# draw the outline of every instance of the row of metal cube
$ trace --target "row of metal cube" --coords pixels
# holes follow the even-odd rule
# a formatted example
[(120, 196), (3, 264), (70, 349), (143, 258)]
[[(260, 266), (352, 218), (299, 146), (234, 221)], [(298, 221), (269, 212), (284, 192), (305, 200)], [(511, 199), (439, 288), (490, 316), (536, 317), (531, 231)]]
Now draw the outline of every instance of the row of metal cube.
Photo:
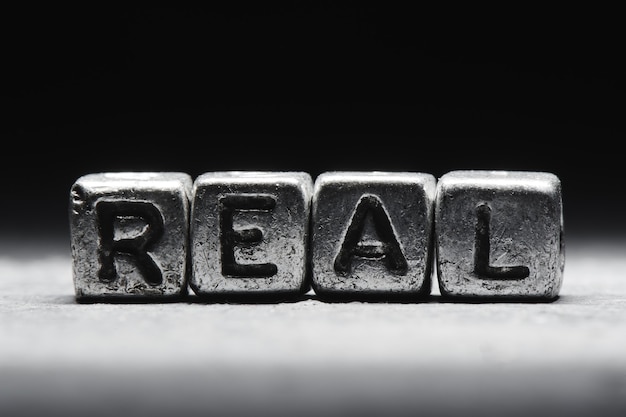
[(377, 297), (381, 299), (420, 298), (430, 295), (433, 275), (443, 296), (533, 299), (554, 300), (562, 287), (564, 264), (563, 215), (560, 178), (548, 172), (462, 170), (449, 172), (439, 178), (424, 172), (333, 171), (320, 174), (314, 179), (306, 172), (239, 171), (207, 172), (195, 178), (180, 172), (117, 172), (88, 174), (77, 179), (71, 188), (69, 213), (74, 287), (77, 300), (151, 299), (162, 300), (185, 297), (191, 291), (200, 297), (261, 296), (293, 297), (313, 290), (319, 297), (338, 298)]

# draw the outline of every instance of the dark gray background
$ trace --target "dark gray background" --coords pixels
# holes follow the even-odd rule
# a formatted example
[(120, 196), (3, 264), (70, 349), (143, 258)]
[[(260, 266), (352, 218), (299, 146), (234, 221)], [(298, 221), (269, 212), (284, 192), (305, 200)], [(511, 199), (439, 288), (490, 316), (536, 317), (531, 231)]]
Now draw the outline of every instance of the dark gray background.
[(67, 204), (70, 185), (78, 176), (90, 172), (124, 170), (179, 170), (195, 175), (212, 170), (245, 169), (303, 170), (314, 175), (334, 169), (423, 171), (439, 176), (452, 169), (510, 169), (552, 171), (563, 180), (566, 228), (570, 233), (623, 234), (626, 228), (621, 211), (623, 116), (621, 80), (621, 23), (616, 12), (592, 6), (559, 8), (525, 6), (496, 8), (396, 6), (365, 2), (291, 2), (240, 2), (198, 7), (4, 6), (2, 27), (3, 87), (1, 92), (3, 204), (0, 226), (3, 235), (23, 235), (25, 230), (67, 236)]

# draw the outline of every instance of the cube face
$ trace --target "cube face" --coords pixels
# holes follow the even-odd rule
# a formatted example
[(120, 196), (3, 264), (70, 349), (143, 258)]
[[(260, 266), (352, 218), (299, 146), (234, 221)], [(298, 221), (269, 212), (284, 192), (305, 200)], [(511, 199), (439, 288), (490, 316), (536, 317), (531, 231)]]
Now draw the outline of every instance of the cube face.
[(194, 183), (191, 213), (191, 249), (192, 271), (189, 285), (197, 295), (246, 295), (299, 294), (308, 290), (308, 260), (310, 211), (313, 182), (309, 173), (299, 172), (230, 171), (226, 172), (207, 172), (197, 177)]
[(113, 172), (88, 174), (77, 179), (71, 188), (69, 209), (74, 284), (77, 299), (101, 298), (157, 298), (182, 296), (187, 292), (189, 215), (192, 179), (188, 174), (176, 172)]
[(562, 284), (564, 265), (563, 221), (561, 187), (558, 177), (550, 173), (506, 171), (470, 171), (451, 171), (439, 178), (435, 208), (436, 259), (438, 280), (442, 295), (468, 297), (502, 297), (552, 299), (558, 296)]
[(321, 295), (344, 296), (429, 295), (431, 290), (431, 259), (434, 200), (436, 188), (436, 178), (430, 174), (406, 172), (346, 172), (323, 172), (315, 181), (312, 209), (312, 281), (314, 290)]

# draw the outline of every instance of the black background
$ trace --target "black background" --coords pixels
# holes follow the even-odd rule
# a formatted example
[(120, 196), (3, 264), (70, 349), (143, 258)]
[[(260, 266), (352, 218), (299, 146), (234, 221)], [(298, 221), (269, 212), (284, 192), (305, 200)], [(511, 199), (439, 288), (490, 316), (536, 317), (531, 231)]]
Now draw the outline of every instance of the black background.
[(81, 175), (92, 172), (126, 170), (184, 171), (194, 176), (209, 171), (237, 169), (300, 170), (316, 175), (327, 170), (400, 170), (429, 172), (437, 176), (454, 169), (498, 169), (550, 171), (562, 179), (566, 232), (621, 236), (626, 230), (621, 210), (623, 203), (623, 93), (622, 86), (623, 26), (616, 10), (585, 7), (549, 8), (522, 4), (505, 8), (401, 7), (387, 3), (291, 2), (230, 2), (202, 7), (116, 7), (37, 5), (3, 7), (2, 16), (2, 89), (1, 93), (2, 183), (0, 235), (66, 236), (68, 232), (67, 210), (71, 183)]

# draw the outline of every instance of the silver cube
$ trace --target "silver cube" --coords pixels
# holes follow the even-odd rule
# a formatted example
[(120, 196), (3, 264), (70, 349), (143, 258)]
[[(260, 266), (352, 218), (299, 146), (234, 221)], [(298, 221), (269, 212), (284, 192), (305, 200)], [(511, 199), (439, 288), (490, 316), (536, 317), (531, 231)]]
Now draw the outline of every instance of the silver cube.
[(310, 174), (303, 172), (227, 171), (223, 172), (208, 172), (200, 175), (194, 180), (190, 228), (192, 271), (189, 285), (198, 296), (276, 296), (291, 295), (305, 293), (310, 287), (308, 276), (308, 260), (310, 212), (313, 182)]
[(75, 294), (77, 299), (103, 298), (108, 299), (120, 298), (131, 299), (155, 297), (159, 299), (179, 297), (187, 293), (189, 214), (193, 179), (187, 173), (173, 172), (112, 172), (87, 174), (77, 179), (71, 188), (69, 213)]
[(429, 295), (431, 291), (431, 277), (434, 199), (436, 190), (436, 179), (432, 174), (412, 172), (363, 172), (337, 171), (322, 173), (315, 179), (312, 208), (312, 286), (316, 293), (322, 297), (352, 298), (356, 299), (371, 298), (386, 299)]
[(439, 287), (442, 295), (454, 297), (521, 298), (525, 299), (552, 300), (557, 297), (562, 285), (564, 266), (563, 214), (560, 179), (552, 173), (539, 172), (469, 170), (447, 172), (439, 179), (435, 209), (436, 262)]

